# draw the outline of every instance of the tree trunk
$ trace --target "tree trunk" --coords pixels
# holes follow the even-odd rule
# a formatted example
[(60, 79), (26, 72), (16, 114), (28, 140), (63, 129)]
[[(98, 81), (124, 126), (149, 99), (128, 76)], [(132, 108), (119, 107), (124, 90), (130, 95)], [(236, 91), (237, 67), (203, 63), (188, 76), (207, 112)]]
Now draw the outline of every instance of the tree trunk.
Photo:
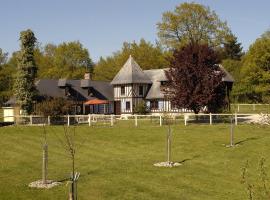
[(47, 184), (48, 167), (48, 146), (46, 142), (43, 146), (43, 159), (42, 174), (42, 180), (43, 184)]
[(171, 162), (171, 129), (169, 125), (168, 129), (167, 138), (167, 162)]

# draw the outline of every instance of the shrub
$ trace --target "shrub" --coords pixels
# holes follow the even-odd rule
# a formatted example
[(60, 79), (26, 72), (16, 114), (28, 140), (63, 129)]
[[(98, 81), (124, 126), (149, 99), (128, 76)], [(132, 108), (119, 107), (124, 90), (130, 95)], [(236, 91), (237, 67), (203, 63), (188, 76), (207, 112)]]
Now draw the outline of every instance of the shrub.
[(141, 115), (149, 113), (149, 110), (144, 101), (140, 101), (134, 109), (134, 113), (139, 114), (143, 114)]
[(48, 99), (41, 102), (36, 105), (36, 114), (40, 114), (45, 116), (49, 116), (56, 117), (61, 115), (65, 115), (71, 113), (73, 105), (71, 101), (63, 99), (64, 98), (55, 98), (51, 99)]

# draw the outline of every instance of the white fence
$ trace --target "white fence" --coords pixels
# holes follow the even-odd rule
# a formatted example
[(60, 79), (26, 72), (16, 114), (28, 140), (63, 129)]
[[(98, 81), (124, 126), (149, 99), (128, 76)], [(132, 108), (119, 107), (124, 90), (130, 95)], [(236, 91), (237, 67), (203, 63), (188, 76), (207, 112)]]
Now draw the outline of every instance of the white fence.
[(260, 117), (260, 115), (252, 113), (248, 114), (242, 114), (238, 113), (230, 114), (200, 114), (185, 113), (181, 114), (171, 114), (149, 115), (99, 115), (95, 114), (87, 115), (67, 115), (56, 117), (47, 117), (34, 115), (24, 116), (5, 116), (9, 119), (14, 119), (14, 124), (19, 125), (68, 125), (66, 126), (84, 124), (90, 126), (113, 126), (119, 124), (127, 124), (136, 127), (142, 125), (147, 125), (151, 124), (157, 126), (162, 126), (168, 123), (178, 125), (182, 124), (186, 125), (193, 124), (208, 124), (210, 125), (224, 123), (231, 123), (233, 122), (236, 126), (240, 123), (249, 123), (256, 122)]
[(260, 112), (269, 113), (270, 111), (270, 104), (231, 104), (231, 108), (233, 111), (234, 112), (255, 112), (259, 113)]

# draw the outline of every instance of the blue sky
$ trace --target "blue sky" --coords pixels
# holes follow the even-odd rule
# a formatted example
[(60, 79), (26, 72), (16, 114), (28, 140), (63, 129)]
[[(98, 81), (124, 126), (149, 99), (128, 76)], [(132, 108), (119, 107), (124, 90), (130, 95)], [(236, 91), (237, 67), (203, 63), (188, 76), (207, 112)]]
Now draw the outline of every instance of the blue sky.
[[(32, 29), (41, 44), (51, 43), (58, 44), (65, 41), (70, 41), (79, 40), (89, 51), (91, 58), (97, 62), (100, 56), (108, 56), (121, 48), (124, 41), (139, 41), (141, 37), (154, 43), (157, 38), (157, 34), (156, 23), (160, 21), (164, 11), (173, 10), (175, 6), (185, 1), (179, 0), (16, 0), (0, 0), (0, 17), (1, 21), (0, 38), (0, 48), (9, 53), (19, 49), (19, 42), (18, 40), (20, 31), (28, 28)], [(246, 51), (250, 44), (256, 40), (263, 32), (270, 28), (270, 0), (265, 0), (196, 0), (194, 1), (208, 6), (217, 13), (222, 20), (226, 20), (232, 31), (243, 45)]]

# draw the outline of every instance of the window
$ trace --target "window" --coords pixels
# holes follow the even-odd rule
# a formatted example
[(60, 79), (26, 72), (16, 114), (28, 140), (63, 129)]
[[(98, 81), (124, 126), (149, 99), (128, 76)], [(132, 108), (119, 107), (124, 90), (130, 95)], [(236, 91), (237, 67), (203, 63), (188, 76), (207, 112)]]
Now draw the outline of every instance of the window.
[(161, 86), (162, 86), (166, 85), (167, 81), (161, 81)]
[(158, 101), (156, 100), (151, 100), (150, 103), (150, 109), (158, 109)]
[(173, 102), (171, 100), (171, 109), (177, 109), (177, 105)]
[(67, 97), (71, 96), (70, 92), (70, 88), (71, 87), (67, 86), (65, 88), (65, 96), (69, 96)]
[(126, 110), (130, 110), (130, 102), (128, 100), (126, 103)]
[(143, 96), (143, 86), (139, 86), (139, 95), (142, 96)]
[(88, 90), (88, 96), (92, 96), (90, 97), (94, 96), (92, 87), (89, 87)]
[(121, 95), (125, 95), (125, 86), (121, 86)]

